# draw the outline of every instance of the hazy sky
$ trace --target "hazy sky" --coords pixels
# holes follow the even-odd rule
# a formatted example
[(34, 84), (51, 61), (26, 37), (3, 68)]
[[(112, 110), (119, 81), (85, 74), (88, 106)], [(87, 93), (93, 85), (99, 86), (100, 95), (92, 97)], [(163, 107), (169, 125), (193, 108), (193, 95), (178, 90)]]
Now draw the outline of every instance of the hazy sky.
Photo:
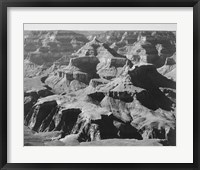
[(98, 31), (111, 30), (148, 30), (167, 31), (176, 31), (177, 24), (174, 23), (170, 24), (130, 24), (63, 24), (30, 24), (26, 23), (28, 24), (24, 24), (24, 30), (77, 30), (84, 31), (91, 30), (95, 31), (100, 30)]

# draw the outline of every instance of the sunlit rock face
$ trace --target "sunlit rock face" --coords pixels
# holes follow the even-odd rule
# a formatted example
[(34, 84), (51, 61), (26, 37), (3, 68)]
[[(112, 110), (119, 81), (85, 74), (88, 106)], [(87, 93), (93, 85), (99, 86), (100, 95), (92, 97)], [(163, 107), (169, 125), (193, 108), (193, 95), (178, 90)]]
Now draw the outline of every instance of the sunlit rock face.
[[(43, 32), (27, 33), (25, 48), (27, 56), (25, 60), (25, 77), (30, 77), (32, 81), (26, 79), (25, 84), (30, 88), (31, 84), (37, 84), (39, 87), (31, 90), (24, 90), (24, 116), (25, 132), (28, 133), (26, 145), (35, 145), (31, 140), (37, 140), (36, 145), (53, 146), (86, 146), (90, 145), (101, 146), (111, 145), (120, 146), (147, 146), (176, 145), (176, 35), (174, 32), (160, 31), (93, 31), (89, 32), (79, 31), (49, 31)], [(35, 83), (34, 80), (41, 80), (40, 84)]]

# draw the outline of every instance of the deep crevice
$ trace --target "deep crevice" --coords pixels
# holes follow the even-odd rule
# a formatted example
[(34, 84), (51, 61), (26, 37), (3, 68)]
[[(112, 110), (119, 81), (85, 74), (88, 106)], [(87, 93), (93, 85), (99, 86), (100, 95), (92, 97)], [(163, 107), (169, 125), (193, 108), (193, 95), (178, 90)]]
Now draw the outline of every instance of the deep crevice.
[(70, 134), (77, 121), (78, 117), (78, 116), (81, 112), (81, 110), (79, 109), (66, 109), (68, 110), (63, 110), (62, 113), (61, 119), (58, 125), (58, 126), (54, 129), (59, 131), (62, 130), (65, 135), (66, 135)]

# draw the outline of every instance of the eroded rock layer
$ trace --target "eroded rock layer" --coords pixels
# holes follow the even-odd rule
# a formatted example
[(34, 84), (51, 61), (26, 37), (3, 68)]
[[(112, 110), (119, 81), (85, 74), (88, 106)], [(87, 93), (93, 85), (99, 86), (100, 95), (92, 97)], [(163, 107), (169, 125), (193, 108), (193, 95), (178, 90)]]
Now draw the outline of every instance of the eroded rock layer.
[[(50, 49), (55, 52), (58, 47), (58, 41), (68, 45), (70, 38), (71, 49), (78, 49), (72, 53), (68, 61), (61, 58), (47, 69), (43, 69), (31, 59), (26, 59), (27, 63), (31, 61), (35, 63), (31, 75), (35, 76), (34, 69), (39, 71), (40, 79), (44, 88), (39, 90), (25, 91), (24, 100), (24, 112), (25, 126), (31, 130), (27, 138), (30, 142), (26, 145), (32, 145), (31, 138), (36, 138), (40, 144), (45, 145), (121, 145), (176, 145), (176, 70), (175, 41), (174, 34), (166, 32), (161, 33), (157, 32), (137, 32), (133, 33), (127, 32), (104, 32), (100, 34), (88, 37), (87, 38), (91, 40), (86, 41), (82, 36), (86, 37), (85, 33), (81, 34), (82, 35), (63, 32), (55, 33), (36, 33), (36, 37), (40, 34), (46, 38), (36, 44), (32, 48), (27, 45), (25, 51), (33, 51), (39, 47), (39, 52), (47, 53)], [(65, 64), (58, 64), (62, 60)], [(60, 46), (58, 51), (61, 51), (62, 46)], [(43, 45), (48, 43), (48, 47)], [(42, 58), (40, 62), (44, 62)]]

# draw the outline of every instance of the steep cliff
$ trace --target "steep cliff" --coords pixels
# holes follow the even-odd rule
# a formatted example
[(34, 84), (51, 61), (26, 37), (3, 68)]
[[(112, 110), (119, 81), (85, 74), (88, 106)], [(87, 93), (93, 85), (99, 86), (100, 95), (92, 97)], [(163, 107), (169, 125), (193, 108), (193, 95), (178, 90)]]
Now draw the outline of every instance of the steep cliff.
[[(53, 146), (56, 145), (66, 146), (111, 145), (145, 146), (176, 145), (176, 77), (175, 34), (168, 32), (136, 31), (122, 31), (94, 32), (88, 35), (83, 32), (68, 33), (60, 32), (50, 34), (48, 39), (44, 39), (41, 43), (51, 44), (53, 50), (55, 53), (57, 47), (55, 42), (59, 41), (71, 48), (77, 48), (77, 50), (71, 54), (70, 58), (62, 57), (47, 69), (40, 71), (40, 79), (44, 87), (39, 90), (25, 91), (24, 98), (24, 113), (26, 137), (25, 145), (35, 145), (31, 140), (36, 140), (37, 145)], [(81, 36), (83, 35), (91, 40), (83, 43), (78, 50), (80, 42), (87, 41)], [(46, 53), (49, 48), (40, 48), (39, 52)], [(45, 38), (47, 33), (38, 33), (41, 36)], [(36, 69), (40, 68), (37, 64)]]

